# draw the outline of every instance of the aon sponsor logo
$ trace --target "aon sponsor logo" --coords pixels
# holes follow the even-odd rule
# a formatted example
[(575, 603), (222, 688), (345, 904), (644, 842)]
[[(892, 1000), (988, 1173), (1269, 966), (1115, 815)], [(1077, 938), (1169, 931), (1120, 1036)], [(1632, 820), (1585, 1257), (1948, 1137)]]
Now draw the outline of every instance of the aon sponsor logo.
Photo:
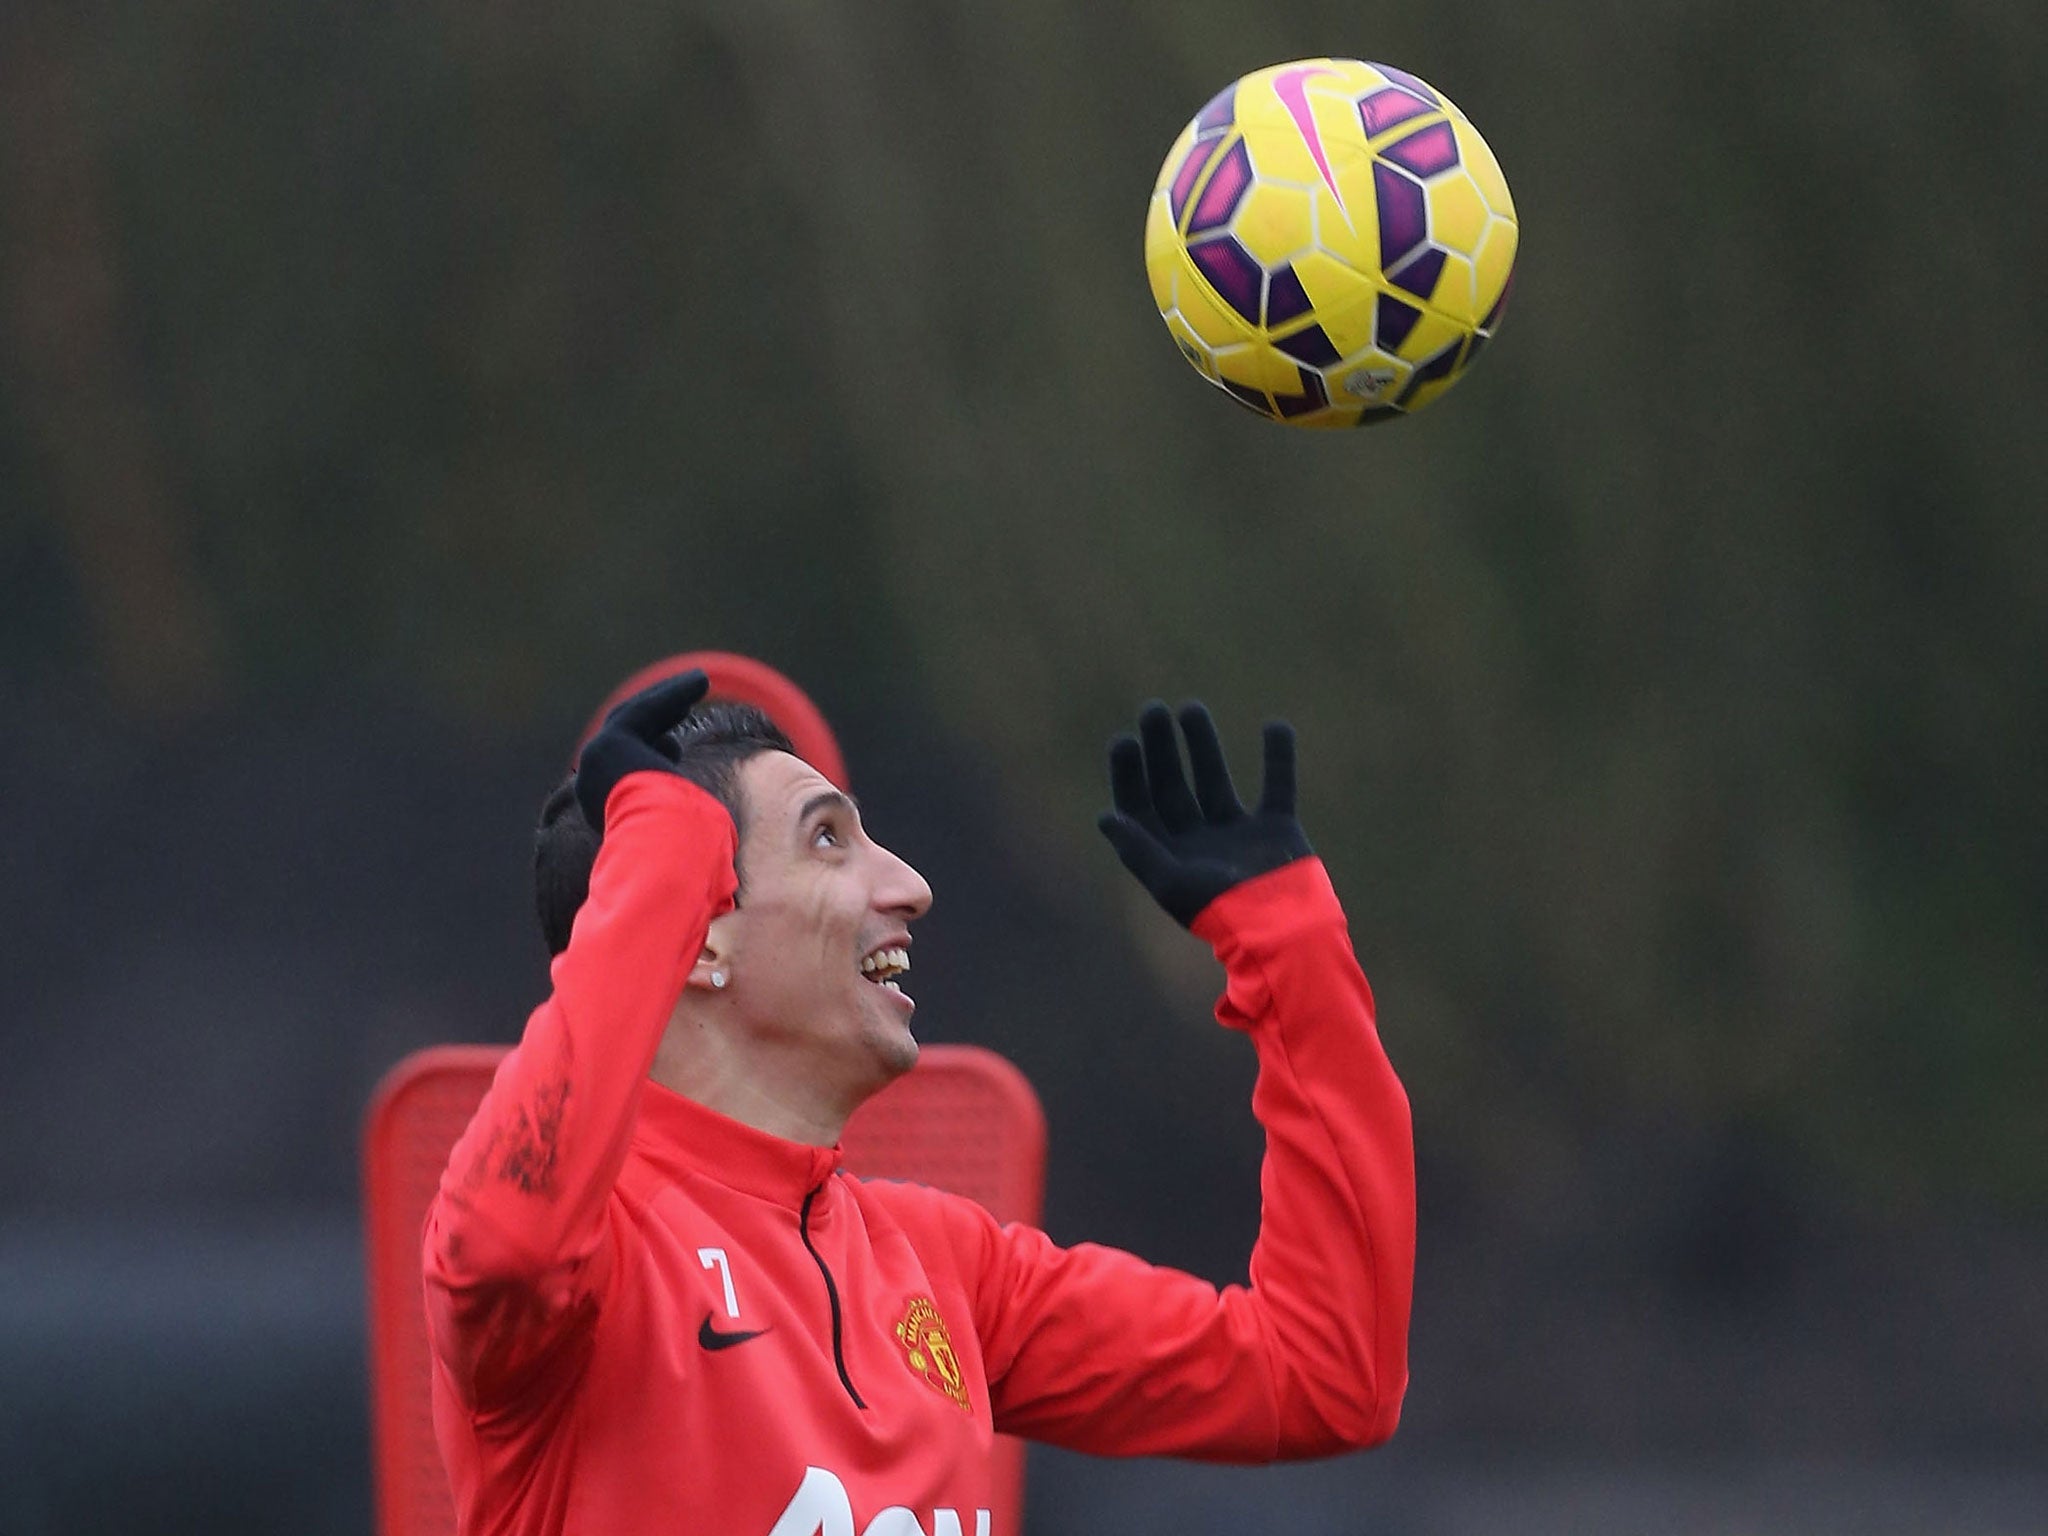
[(828, 1470), (811, 1466), (788, 1505), (767, 1536), (991, 1536), (990, 1510), (975, 1510), (973, 1529), (969, 1533), (956, 1509), (935, 1508), (928, 1528), (912, 1510), (897, 1505), (881, 1510), (857, 1532), (848, 1495), (841, 1481)]

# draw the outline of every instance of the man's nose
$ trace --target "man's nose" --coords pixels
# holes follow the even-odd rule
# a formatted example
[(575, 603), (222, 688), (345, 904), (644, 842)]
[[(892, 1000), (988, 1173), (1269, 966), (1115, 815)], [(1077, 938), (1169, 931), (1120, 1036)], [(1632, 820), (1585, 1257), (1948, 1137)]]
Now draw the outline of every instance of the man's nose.
[(877, 893), (877, 905), (884, 910), (912, 919), (921, 917), (932, 905), (932, 891), (923, 876), (909, 862), (883, 848), (882, 855), (888, 867)]

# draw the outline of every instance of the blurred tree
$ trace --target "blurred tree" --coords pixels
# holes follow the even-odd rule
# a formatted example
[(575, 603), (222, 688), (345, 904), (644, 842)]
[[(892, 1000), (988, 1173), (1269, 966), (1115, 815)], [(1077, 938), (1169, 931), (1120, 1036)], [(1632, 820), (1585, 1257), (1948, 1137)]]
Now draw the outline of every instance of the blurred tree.
[(22, 434), (32, 445), (44, 505), (73, 567), (99, 673), (119, 706), (146, 714), (180, 713), (218, 697), (221, 638), (210, 602), (192, 567), (188, 516), (172, 483), (149, 411), (136, 392), (122, 269), (109, 244), (100, 130), (80, 101), (78, 48), (52, 7), (21, 6), (0, 17), (0, 208), (8, 211), (0, 246), (0, 332), (13, 359)]

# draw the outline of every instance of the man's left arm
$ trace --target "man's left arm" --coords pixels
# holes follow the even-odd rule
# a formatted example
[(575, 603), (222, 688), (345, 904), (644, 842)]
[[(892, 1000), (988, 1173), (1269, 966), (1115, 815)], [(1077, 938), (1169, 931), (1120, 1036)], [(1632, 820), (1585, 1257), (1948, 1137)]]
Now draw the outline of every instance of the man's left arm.
[(1413, 1151), (1408, 1101), (1376, 1035), (1370, 991), (1352, 955), (1342, 915), (1320, 861), (1308, 858), (1257, 878), (1214, 902), (1195, 925), (1228, 967), (1218, 1020), (1251, 1035), (1260, 1059), (1253, 1108), (1266, 1133), (1261, 1224), (1245, 1286), (1221, 1287), (1098, 1244), (1061, 1248), (1039, 1231), (984, 1222), (978, 1234), (982, 1341), (997, 1429), (1104, 1455), (1172, 1455), (1248, 1463), (1319, 1456), (1378, 1444), (1393, 1434), (1407, 1380), (1407, 1342), (1415, 1246)]
[(985, 1229), (980, 1238), (980, 1324), (998, 1427), (1103, 1454), (1169, 1454), (1252, 1461), (1320, 1455), (1381, 1442), (1394, 1431), (1404, 1390), (1415, 1239), (1414, 1161), (1409, 1103), (1377, 1037), (1371, 992), (1353, 954), (1342, 910), (1295, 817), (1294, 735), (1283, 723), (1266, 727), (1263, 795), (1250, 811), (1238, 803), (1209, 714), (1196, 704), (1181, 712), (1194, 785), (1184, 777), (1170, 713), (1154, 704), (1140, 715), (1140, 736), (1112, 744), (1110, 781), (1117, 808), (1101, 824), (1124, 862), (1173, 918), (1210, 943), (1227, 970), (1217, 1020), (1251, 1036), (1260, 1060), (1252, 1107), (1266, 1133), (1260, 1233), (1250, 1263), (1250, 1285), (1224, 1288), (1092, 1244), (1063, 1250), (1030, 1228)]
[(1377, 1444), (1393, 1434), (1407, 1383), (1407, 1345), (1415, 1254), (1416, 1204), (1412, 1126), (1408, 1100), (1377, 1035), (1372, 994), (1353, 953), (1343, 914), (1321, 861), (1309, 857), (1237, 887), (1207, 908), (1193, 926), (1226, 966), (1226, 990), (1217, 1007), (1218, 1022), (1250, 1033), (1261, 1062), (1252, 1104), (1269, 1143), (1261, 1174), (1262, 1228), (1250, 1264), (1251, 1288), (1265, 1314), (1296, 1405), (1315, 1409), (1305, 1427), (1339, 1434), (1350, 1444)]

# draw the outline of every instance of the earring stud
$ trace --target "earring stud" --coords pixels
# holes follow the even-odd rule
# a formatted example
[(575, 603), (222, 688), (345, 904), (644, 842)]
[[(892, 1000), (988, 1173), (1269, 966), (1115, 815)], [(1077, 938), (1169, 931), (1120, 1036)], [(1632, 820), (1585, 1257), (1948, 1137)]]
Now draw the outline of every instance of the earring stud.
[(713, 971), (709, 979), (714, 988), (723, 989), (727, 984), (728, 979), (724, 971)]

